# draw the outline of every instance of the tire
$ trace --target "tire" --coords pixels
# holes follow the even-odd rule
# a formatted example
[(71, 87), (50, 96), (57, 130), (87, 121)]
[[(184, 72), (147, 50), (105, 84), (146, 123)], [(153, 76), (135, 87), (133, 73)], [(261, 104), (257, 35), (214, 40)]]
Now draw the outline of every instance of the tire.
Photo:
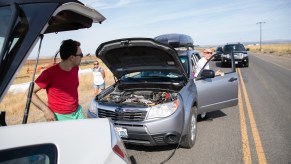
[(191, 109), (189, 117), (189, 122), (187, 126), (187, 133), (182, 142), (180, 145), (181, 147), (189, 149), (193, 147), (194, 146), (197, 134), (197, 107), (195, 106)]
[(249, 63), (247, 62), (243, 65), (246, 67), (250, 66), (249, 65)]
[(225, 67), (225, 63), (223, 62), (221, 62), (221, 67)]

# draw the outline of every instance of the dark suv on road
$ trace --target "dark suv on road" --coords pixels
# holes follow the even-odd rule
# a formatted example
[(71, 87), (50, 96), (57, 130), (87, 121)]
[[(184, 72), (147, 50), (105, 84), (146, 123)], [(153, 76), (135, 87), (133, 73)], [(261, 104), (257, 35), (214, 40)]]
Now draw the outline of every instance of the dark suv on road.
[(223, 46), (221, 57), (221, 65), (224, 66), (231, 63), (231, 57), (230, 57), (232, 53), (233, 53), (235, 60), (235, 64), (240, 64), (245, 67), (248, 67), (249, 65), (249, 60), (247, 51), (250, 49), (246, 49), (243, 44), (239, 43), (235, 43), (237, 44), (227, 44)]

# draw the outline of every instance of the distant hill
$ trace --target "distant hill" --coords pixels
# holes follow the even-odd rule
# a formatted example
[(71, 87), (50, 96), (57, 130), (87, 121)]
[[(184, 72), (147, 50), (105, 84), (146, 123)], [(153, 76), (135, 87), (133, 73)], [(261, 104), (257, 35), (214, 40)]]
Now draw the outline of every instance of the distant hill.
[[(262, 44), (284, 44), (291, 43), (291, 40), (287, 40), (280, 39), (276, 40), (264, 40), (263, 39)], [(249, 44), (260, 44), (260, 42), (258, 41), (255, 41), (251, 42), (241, 42), (246, 45)]]
[[(279, 39), (275, 40), (264, 40), (263, 39), (262, 44), (286, 44), (291, 43), (291, 40), (283, 39)], [(223, 44), (211, 45), (195, 45), (196, 48), (200, 48), (213, 47), (215, 47), (221, 46), (227, 43), (221, 43)], [(246, 42), (241, 42), (242, 44), (247, 45), (257, 45), (255, 44), (259, 45), (260, 43), (260, 41), (248, 41)], [(236, 43), (234, 42), (229, 42), (232, 43)]]

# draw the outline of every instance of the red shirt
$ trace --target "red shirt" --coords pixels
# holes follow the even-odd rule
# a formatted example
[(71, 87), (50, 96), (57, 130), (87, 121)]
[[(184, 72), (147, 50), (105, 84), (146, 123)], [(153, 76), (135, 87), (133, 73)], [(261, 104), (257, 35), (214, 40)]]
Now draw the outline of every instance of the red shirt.
[(36, 84), (41, 88), (46, 90), (48, 97), (48, 107), (54, 112), (61, 114), (68, 114), (72, 113), (76, 111), (78, 107), (78, 88), (79, 84), (78, 73), (79, 67), (77, 66), (72, 68), (71, 71), (66, 71), (62, 70), (58, 64), (57, 64), (43, 71), (40, 75), (35, 81)]

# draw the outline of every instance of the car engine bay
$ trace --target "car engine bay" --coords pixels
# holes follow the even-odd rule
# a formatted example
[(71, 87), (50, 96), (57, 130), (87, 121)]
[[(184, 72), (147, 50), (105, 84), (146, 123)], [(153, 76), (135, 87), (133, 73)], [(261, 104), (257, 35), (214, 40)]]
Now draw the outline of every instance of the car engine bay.
[(152, 106), (169, 102), (176, 100), (177, 98), (178, 92), (158, 90), (160, 91), (154, 90), (135, 90), (133, 91), (114, 91), (102, 98), (101, 98), (99, 102), (101, 102), (105, 104), (109, 103), (112, 104), (121, 104), (132, 105), (137, 106), (135, 105), (141, 106)]

